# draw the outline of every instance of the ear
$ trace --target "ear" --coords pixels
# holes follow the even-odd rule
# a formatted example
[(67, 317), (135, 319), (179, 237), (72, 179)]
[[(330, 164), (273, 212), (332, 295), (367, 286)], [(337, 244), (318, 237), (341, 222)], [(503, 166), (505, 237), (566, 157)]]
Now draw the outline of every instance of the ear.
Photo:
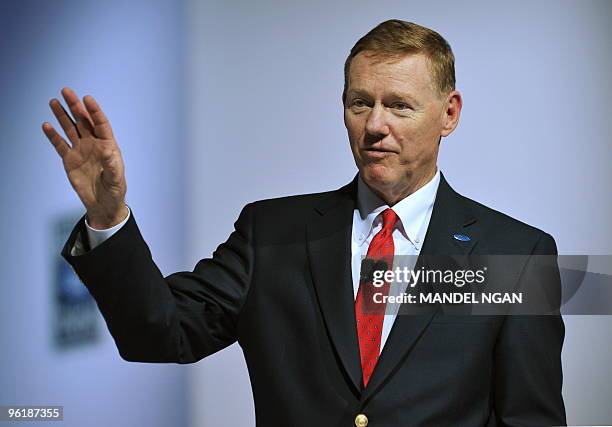
[(453, 89), (447, 96), (444, 102), (444, 106), (445, 110), (443, 111), (441, 136), (445, 137), (452, 133), (456, 127), (459, 121), (462, 104), (462, 99), (461, 94), (457, 91)]

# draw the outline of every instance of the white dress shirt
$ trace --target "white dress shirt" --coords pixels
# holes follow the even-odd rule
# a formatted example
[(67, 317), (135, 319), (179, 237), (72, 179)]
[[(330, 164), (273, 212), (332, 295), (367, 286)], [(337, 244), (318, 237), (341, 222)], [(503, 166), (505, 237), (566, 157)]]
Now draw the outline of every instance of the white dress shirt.
[[(429, 223), (440, 179), (439, 169), (432, 179), (425, 185), (396, 204), (392, 208), (399, 218), (392, 234), (395, 248), (394, 268), (406, 266), (411, 269), (414, 265), (406, 265), (419, 254)], [(360, 175), (358, 181), (357, 207), (354, 211), (353, 217), (351, 246), (352, 258), (352, 274), (354, 297), (355, 299), (359, 288), (361, 260), (366, 256), (370, 242), (382, 227), (382, 218), (379, 214), (389, 207), (363, 182)], [(98, 230), (91, 227), (85, 218), (86, 227), (91, 250), (116, 233), (129, 219), (131, 212), (128, 205), (128, 215), (122, 222), (109, 229)], [(389, 335), (397, 314), (397, 305), (389, 305), (384, 316), (381, 340), (381, 352)], [(397, 295), (405, 289), (406, 284), (399, 286), (392, 284), (388, 295)], [(78, 241), (72, 249), (73, 256), (84, 252), (83, 247), (78, 247)], [(412, 257), (397, 257), (397, 255), (412, 255)]]
[[(419, 253), (428, 228), (440, 179), (440, 173), (438, 169), (433, 178), (422, 187), (397, 203), (391, 208), (399, 217), (392, 234), (394, 245), (394, 259), (393, 268), (398, 267), (412, 269)], [(355, 299), (359, 288), (361, 261), (366, 256), (369, 245), (373, 238), (382, 228), (382, 212), (389, 206), (368, 187), (359, 176), (358, 183), (358, 203), (353, 215), (352, 238), (352, 273), (354, 295)], [(381, 336), (381, 352), (388, 337), (396, 317), (399, 304), (389, 304), (386, 309)], [(392, 283), (388, 295), (398, 295), (405, 290), (407, 283), (397, 284)]]
[[(107, 229), (95, 229), (90, 226), (86, 217), (85, 222), (90, 248), (90, 250), (93, 249), (109, 238), (126, 224), (131, 214), (130, 207), (126, 205), (128, 209), (128, 213), (125, 219), (117, 225)], [(71, 249), (71, 256), (77, 256), (86, 253), (85, 248), (79, 233), (74, 245)]]

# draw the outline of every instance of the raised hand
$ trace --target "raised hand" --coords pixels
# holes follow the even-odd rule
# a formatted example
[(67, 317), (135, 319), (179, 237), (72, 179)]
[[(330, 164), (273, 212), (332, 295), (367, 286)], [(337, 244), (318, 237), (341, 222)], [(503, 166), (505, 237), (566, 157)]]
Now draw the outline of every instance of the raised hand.
[(85, 96), (82, 102), (71, 88), (64, 88), (61, 92), (74, 120), (68, 114), (58, 99), (50, 100), (50, 107), (69, 140), (70, 144), (46, 121), (42, 126), (43, 131), (61, 158), (69, 181), (87, 210), (88, 224), (97, 229), (109, 228), (119, 223), (126, 218), (128, 211), (125, 202), (127, 187), (125, 177), (124, 164), (119, 147), (115, 140), (110, 124), (102, 110), (92, 96)]

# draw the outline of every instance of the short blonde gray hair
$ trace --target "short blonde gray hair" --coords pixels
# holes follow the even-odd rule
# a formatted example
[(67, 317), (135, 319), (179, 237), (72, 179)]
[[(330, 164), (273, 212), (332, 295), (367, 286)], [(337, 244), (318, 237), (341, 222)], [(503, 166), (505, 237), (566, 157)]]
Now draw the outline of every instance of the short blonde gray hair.
[(454, 55), (448, 42), (438, 33), (428, 28), (409, 22), (395, 19), (382, 22), (358, 40), (351, 50), (345, 62), (344, 69), (344, 87), (342, 99), (345, 103), (351, 61), (356, 55), (367, 50), (369, 54), (383, 58), (392, 58), (399, 57), (409, 54), (423, 54), (429, 59), (432, 78), (435, 87), (443, 96), (455, 89), (455, 78)]

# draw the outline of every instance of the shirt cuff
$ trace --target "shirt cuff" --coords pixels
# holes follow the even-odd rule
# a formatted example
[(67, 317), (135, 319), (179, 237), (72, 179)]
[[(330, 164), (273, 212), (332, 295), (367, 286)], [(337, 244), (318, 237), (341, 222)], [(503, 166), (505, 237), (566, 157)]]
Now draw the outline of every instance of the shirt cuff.
[(127, 217), (123, 221), (116, 225), (110, 228), (98, 230), (91, 227), (88, 223), (85, 217), (85, 223), (87, 231), (87, 235), (89, 240), (90, 249), (92, 250), (103, 242), (108, 239), (120, 229), (128, 220), (130, 216), (131, 212), (129, 206), (126, 205), (128, 212)]

